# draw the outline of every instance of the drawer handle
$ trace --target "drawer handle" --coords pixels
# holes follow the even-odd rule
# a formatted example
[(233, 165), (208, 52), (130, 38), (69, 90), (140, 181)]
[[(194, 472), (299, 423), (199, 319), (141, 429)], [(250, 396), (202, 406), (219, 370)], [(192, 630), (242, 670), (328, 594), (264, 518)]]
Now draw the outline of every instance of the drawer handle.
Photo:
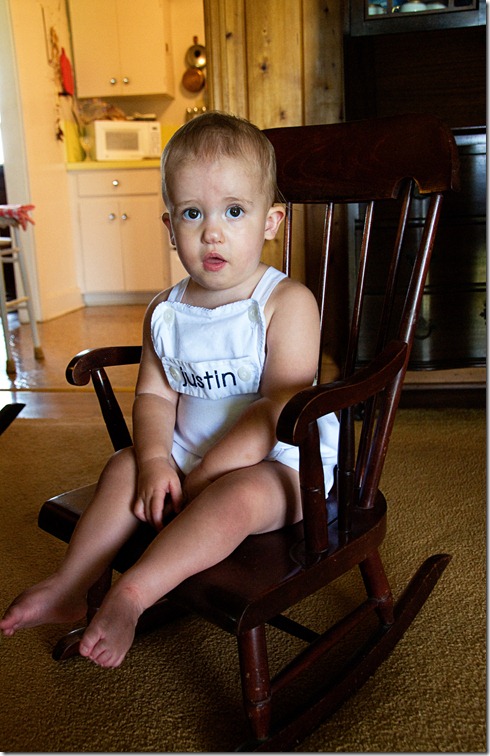
[(124, 77), (123, 80), (123, 84), (128, 85), (130, 81), (128, 77)]
[(124, 212), (121, 216), (121, 219), (124, 221), (128, 219), (128, 215), (125, 213)]
[(110, 221), (114, 221), (116, 218), (116, 214), (114, 213), (110, 213), (108, 217), (108, 218)]
[(119, 186), (119, 182), (118, 180), (114, 180), (113, 179), (112, 184), (114, 187), (118, 187)]
[(110, 80), (110, 85), (112, 86), (116, 85), (117, 81), (117, 79), (113, 77)]

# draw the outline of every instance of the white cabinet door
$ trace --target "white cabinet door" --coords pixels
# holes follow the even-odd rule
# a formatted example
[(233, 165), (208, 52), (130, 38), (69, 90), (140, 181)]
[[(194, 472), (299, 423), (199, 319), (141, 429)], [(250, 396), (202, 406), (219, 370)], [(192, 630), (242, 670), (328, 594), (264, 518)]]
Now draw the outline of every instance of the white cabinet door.
[(154, 291), (164, 288), (166, 281), (164, 256), (168, 255), (163, 232), (167, 233), (161, 221), (161, 204), (158, 198), (152, 198), (147, 197), (130, 197), (119, 200), (119, 220), (121, 231), (121, 244), (124, 285), (126, 291)]
[(77, 95), (81, 97), (102, 97), (118, 95), (121, 88), (120, 80), (120, 63), (118, 31), (116, 21), (116, 0), (70, 0), (70, 21), (71, 25)]
[(162, 201), (157, 195), (146, 195), (136, 196), (129, 195), (121, 197), (81, 197), (78, 202), (80, 237), (83, 277), (83, 288), (85, 293), (116, 292), (156, 292), (168, 286), (168, 232), (161, 221)]
[(70, 18), (74, 56), (75, 77), (78, 97), (102, 97), (128, 95), (173, 94), (172, 64), (170, 50), (170, 34), (168, 0), (140, 0), (139, 4), (131, 0), (69, 0)]
[(100, 292), (107, 291), (120, 292), (124, 291), (124, 276), (121, 249), (121, 237), (118, 202), (112, 199), (84, 198), (79, 204), (79, 214), (84, 282), (84, 292)]
[(137, 3), (132, 0), (117, 0), (117, 7), (121, 70), (122, 94), (135, 95), (173, 94), (169, 27), (167, 0), (147, 0)]

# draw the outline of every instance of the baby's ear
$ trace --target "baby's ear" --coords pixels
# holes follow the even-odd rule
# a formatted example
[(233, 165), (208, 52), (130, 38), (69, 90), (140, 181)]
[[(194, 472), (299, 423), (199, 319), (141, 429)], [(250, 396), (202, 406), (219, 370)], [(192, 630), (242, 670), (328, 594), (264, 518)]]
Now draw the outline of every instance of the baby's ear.
[(274, 205), (269, 210), (266, 218), (265, 231), (265, 239), (270, 240), (274, 239), (285, 216), (285, 211), (283, 207), (279, 205)]
[(172, 228), (171, 223), (170, 217), (168, 212), (164, 212), (162, 215), (162, 221), (166, 227), (169, 232), (170, 236), (170, 240), (172, 245), (175, 245), (175, 241)]

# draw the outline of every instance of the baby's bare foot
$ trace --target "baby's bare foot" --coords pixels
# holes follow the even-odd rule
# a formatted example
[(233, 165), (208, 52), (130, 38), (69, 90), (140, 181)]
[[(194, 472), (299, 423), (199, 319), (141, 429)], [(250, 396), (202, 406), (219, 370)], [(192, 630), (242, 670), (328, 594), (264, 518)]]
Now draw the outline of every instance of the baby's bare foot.
[(101, 607), (86, 629), (80, 642), (79, 651), (81, 655), (90, 659), (99, 666), (108, 668), (121, 666), (124, 659), (134, 640), (136, 624), (141, 613), (137, 595), (129, 588), (120, 588), (116, 583), (104, 600)]
[(64, 581), (56, 574), (26, 590), (16, 598), (8, 608), (0, 622), (0, 631), (6, 636), (11, 637), (19, 629), (35, 627), (42, 624), (72, 622), (79, 620), (85, 616), (87, 607), (85, 598), (74, 594), (71, 590), (68, 592)]

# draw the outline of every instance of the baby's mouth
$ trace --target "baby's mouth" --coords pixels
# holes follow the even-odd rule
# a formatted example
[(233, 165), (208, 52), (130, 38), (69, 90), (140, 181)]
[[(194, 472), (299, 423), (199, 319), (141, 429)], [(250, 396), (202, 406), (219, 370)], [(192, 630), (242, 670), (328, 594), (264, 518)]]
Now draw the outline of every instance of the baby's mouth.
[(205, 270), (211, 272), (215, 272), (220, 270), (226, 266), (226, 260), (222, 256), (217, 253), (213, 253), (209, 252), (211, 253), (206, 254), (203, 260), (203, 266)]

